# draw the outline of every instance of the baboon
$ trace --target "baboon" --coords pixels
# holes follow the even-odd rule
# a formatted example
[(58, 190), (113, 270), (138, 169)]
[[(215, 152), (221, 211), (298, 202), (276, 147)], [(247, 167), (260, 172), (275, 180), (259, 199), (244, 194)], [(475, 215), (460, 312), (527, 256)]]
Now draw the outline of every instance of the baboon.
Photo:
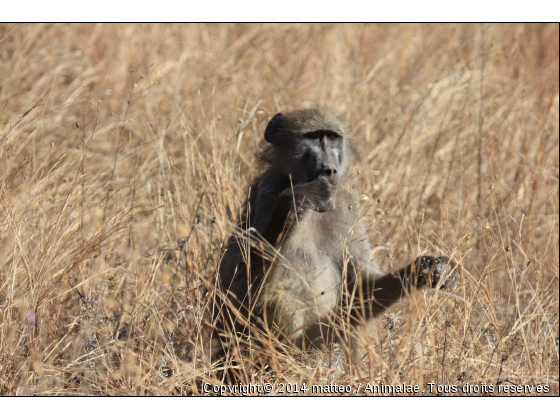
[(252, 184), (238, 224), (238, 233), (229, 238), (219, 269), (219, 285), (222, 298), (216, 307), (218, 335), (224, 340), (234, 334), (237, 340), (247, 341), (255, 336), (255, 331), (273, 335), (280, 340), (289, 340), (303, 349), (325, 345), (334, 340), (345, 340), (346, 327), (364, 323), (378, 315), (412, 289), (425, 285), (448, 288), (457, 278), (454, 264), (445, 257), (422, 256), (408, 266), (391, 273), (383, 273), (375, 260), (359, 205), (360, 199), (341, 184), (347, 171), (353, 150), (348, 140), (347, 126), (328, 109), (317, 107), (286, 113), (278, 113), (268, 123), (263, 138), (270, 144), (261, 157), (268, 168)]

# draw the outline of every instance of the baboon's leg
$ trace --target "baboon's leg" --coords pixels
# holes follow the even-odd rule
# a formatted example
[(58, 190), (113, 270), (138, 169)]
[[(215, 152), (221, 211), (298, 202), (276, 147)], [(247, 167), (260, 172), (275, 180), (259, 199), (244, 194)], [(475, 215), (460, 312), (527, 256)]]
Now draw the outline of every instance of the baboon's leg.
[(436, 258), (429, 256), (419, 257), (415, 262), (406, 267), (380, 277), (368, 276), (366, 272), (361, 281), (357, 280), (348, 290), (353, 294), (348, 300), (352, 302), (351, 314), (354, 321), (366, 321), (378, 315), (400, 299), (404, 294), (424, 285), (430, 285), (435, 288), (440, 283), (442, 288), (448, 288), (459, 278), (454, 264), (445, 257)]

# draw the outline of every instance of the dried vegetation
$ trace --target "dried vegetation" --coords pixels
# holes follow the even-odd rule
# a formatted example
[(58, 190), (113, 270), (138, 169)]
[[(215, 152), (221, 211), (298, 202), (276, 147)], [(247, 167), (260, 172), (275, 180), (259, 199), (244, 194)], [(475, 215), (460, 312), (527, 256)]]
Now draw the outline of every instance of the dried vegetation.
[[(360, 384), (416, 384), (426, 394), (438, 393), (427, 384), (447, 386), (441, 390), (461, 394), (463, 384), (496, 386), (493, 392), (481, 387), (471, 393), (511, 394), (496, 385), (534, 385), (522, 392), (536, 394), (536, 385), (547, 386), (550, 394), (558, 394), (559, 268), (559, 25), (1, 25), (0, 33), (0, 395), (140, 395), (199, 394), (201, 383), (294, 383), (351, 385), (354, 393)], [(360, 152), (347, 184), (369, 198), (367, 222), (373, 243), (391, 250), (379, 252), (387, 269), (398, 266), (425, 252), (451, 254), (462, 266), (462, 282), (449, 293), (425, 291), (405, 300), (376, 322), (369, 358), (362, 367), (343, 368), (336, 347), (317, 354), (245, 351), (234, 376), (223, 380), (220, 366), (212, 365), (205, 355), (209, 303), (221, 247), (236, 218), (249, 181), (259, 170), (257, 155), (267, 120), (279, 110), (289, 110), (316, 103), (327, 105), (351, 124), (354, 144)]]

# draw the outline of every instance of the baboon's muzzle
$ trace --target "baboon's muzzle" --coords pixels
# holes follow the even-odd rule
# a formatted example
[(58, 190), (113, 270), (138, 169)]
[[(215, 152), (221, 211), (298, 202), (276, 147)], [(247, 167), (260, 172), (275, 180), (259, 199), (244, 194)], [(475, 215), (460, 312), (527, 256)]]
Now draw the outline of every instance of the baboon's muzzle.
[(321, 172), (320, 176), (322, 176), (326, 177), (329, 182), (333, 185), (338, 185), (338, 184), (340, 180), (339, 170), (337, 166), (335, 165), (331, 165), (324, 167), (324, 168)]

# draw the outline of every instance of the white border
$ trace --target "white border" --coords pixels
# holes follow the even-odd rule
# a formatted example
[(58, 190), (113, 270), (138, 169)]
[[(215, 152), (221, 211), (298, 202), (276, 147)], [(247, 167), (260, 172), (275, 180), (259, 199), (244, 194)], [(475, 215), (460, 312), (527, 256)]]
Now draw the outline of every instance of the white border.
[(560, 15), (558, 6), (553, 6), (554, 2), (541, 0), (524, 1), (516, 0), (474, 0), (466, 1), (434, 0), (346, 0), (337, 2), (300, 0), (212, 0), (208, 1), (192, 0), (173, 1), (167, 0), (148, 1), (138, 0), (100, 0), (93, 2), (77, 2), (73, 0), (29, 0), (22, 2), (6, 0), (2, 5), (2, 18), (12, 22), (23, 21), (84, 21), (88, 22), (105, 21), (109, 22), (130, 21), (290, 21), (379, 21), (383, 22), (400, 21), (457, 21), (461, 22), (478, 21), (496, 22), (519, 21), (540, 21), (544, 19), (558, 22)]

